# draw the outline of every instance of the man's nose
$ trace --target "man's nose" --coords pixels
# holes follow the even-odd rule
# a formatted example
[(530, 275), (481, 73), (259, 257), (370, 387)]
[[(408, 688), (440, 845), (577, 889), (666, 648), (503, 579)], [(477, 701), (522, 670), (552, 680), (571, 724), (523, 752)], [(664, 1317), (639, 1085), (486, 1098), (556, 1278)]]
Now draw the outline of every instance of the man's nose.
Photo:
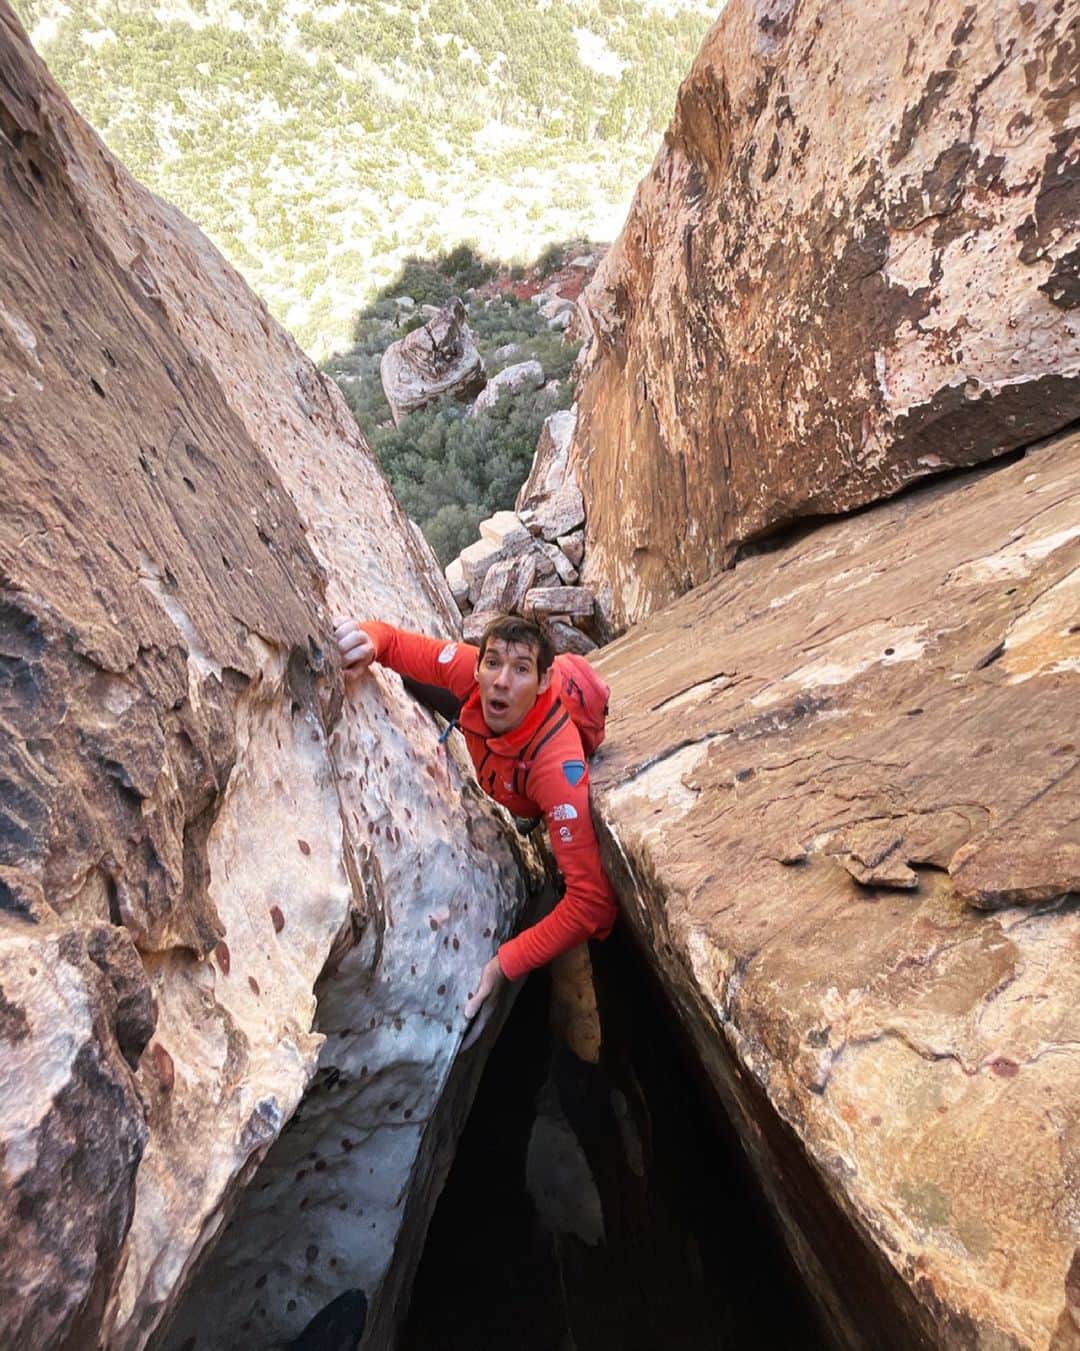
[(509, 684), (510, 668), (504, 665), (498, 668), (493, 684), (499, 688), (506, 688)]

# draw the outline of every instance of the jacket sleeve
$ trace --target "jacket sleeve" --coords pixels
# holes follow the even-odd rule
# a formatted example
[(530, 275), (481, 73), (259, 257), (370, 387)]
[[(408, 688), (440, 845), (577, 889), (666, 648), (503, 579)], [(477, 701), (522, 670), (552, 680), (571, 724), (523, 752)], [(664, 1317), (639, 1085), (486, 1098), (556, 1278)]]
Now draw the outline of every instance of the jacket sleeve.
[(466, 698), (474, 686), (478, 649), (463, 642), (432, 638), (397, 628), (383, 622), (366, 620), (358, 623), (375, 644), (375, 660), (402, 675), (422, 683), (448, 689), (459, 699)]
[[(561, 754), (537, 763), (530, 774), (529, 793), (543, 811), (555, 858), (566, 884), (564, 896), (544, 919), (500, 947), (497, 956), (505, 977), (513, 981), (590, 938), (607, 938), (617, 915), (616, 897), (602, 866), (590, 812), (587, 768), (576, 785), (568, 781)], [(585, 766), (584, 757), (578, 763)]]

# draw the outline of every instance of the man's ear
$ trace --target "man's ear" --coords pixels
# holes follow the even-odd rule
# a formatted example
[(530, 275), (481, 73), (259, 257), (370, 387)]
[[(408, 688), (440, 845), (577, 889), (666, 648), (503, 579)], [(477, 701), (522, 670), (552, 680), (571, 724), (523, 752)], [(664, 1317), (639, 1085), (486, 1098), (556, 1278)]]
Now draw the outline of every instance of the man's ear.
[(538, 687), (538, 694), (542, 694), (549, 688), (553, 673), (553, 667), (549, 667), (539, 678)]

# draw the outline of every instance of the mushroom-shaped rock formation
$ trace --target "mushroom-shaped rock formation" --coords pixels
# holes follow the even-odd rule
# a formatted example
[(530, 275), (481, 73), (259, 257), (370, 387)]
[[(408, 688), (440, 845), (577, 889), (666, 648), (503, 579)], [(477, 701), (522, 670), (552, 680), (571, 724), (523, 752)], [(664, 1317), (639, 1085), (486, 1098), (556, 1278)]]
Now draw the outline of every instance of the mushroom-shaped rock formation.
[(592, 333), (579, 400), (576, 452), (589, 516), (586, 574), (618, 629), (730, 565), (738, 546), (798, 518), (842, 512), (894, 493), (925, 474), (979, 462), (1064, 427), (1080, 413), (1080, 355), (1075, 314), (1078, 228), (1074, 135), (1067, 121), (1077, 60), (1074, 15), (1051, 0), (1004, 6), (933, 0), (901, 5), (875, 0), (850, 8), (819, 0), (731, 0), (714, 26), (682, 87), (663, 149), (640, 186), (627, 224), (584, 297)]
[(1002, 1347), (1047, 1351), (1075, 1346), (1080, 1148), (1080, 747), (1080, 638), (1076, 627), (1080, 555), (1080, 435), (1071, 435), (994, 471), (932, 485), (816, 531), (782, 551), (750, 558), (687, 595), (604, 650), (597, 663), (617, 694), (593, 780), (606, 862), (624, 905), (727, 1105), (786, 1230), (790, 1247), (843, 1345), (888, 1349)]
[(377, 1336), (395, 1319), (479, 1059), (458, 1060), (465, 998), (525, 894), (519, 849), (394, 675), (377, 672), (343, 692), (329, 616), (363, 611), (451, 635), (456, 618), (430, 580), (438, 571), (392, 497), (344, 402), (196, 228), (129, 178), (55, 87), (8, 6), (0, 2), (0, 472), (4, 486), (0, 569), (0, 1345), (15, 1347), (142, 1348), (175, 1310), (192, 1272), (314, 1080), (312, 1095), (280, 1145), (312, 1161), (258, 1175), (258, 1253), (229, 1257), (230, 1308), (212, 1287), (202, 1298), (197, 1345), (253, 1345), (248, 1318), (267, 1341), (292, 1338), (334, 1297), (362, 1289)]
[(454, 296), (423, 325), (388, 347), (380, 362), (381, 381), (395, 424), (399, 425), (403, 416), (427, 405), (447, 392), (463, 402), (471, 399), (484, 388), (486, 376), (483, 362), (468, 326), (465, 305)]

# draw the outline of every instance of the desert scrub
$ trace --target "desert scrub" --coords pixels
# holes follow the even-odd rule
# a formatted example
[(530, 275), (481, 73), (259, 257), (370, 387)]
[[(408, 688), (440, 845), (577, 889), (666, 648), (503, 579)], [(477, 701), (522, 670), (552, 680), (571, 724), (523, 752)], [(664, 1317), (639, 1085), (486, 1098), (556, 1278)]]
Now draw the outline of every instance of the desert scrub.
[[(670, 117), (676, 91), (717, 8), (703, 0), (671, 0), (666, 13), (648, 0), (554, 0), (542, 8), (530, 0), (429, 0), (425, 5), (309, 0), (301, 10), (280, 0), (240, 0), (227, 6), (192, 0), (160, 20), (143, 0), (14, 0), (40, 52), (75, 104), (137, 177), (197, 221), (317, 358), (346, 344), (352, 317), (418, 248), (432, 253), (474, 237), (487, 253), (505, 256), (509, 236), (525, 262), (549, 239), (594, 232), (626, 207)], [(337, 258), (354, 250), (358, 238), (369, 242), (367, 271), (337, 270)]]
[[(549, 330), (536, 305), (505, 293), (482, 298), (471, 291), (498, 272), (510, 275), (481, 257), (472, 246), (464, 245), (433, 259), (412, 258), (378, 298), (356, 317), (350, 349), (329, 359), (322, 369), (336, 381), (407, 513), (417, 521), (440, 561), (445, 564), (476, 537), (480, 520), (497, 510), (512, 507), (517, 491), (527, 475), (544, 420), (550, 413), (569, 406), (573, 396), (569, 373), (580, 346)], [(385, 348), (424, 321), (420, 303), (443, 303), (452, 295), (465, 296), (469, 324), (489, 375), (508, 365), (533, 360), (541, 362), (548, 386), (502, 397), (490, 412), (471, 418), (467, 407), (448, 397), (404, 418), (400, 427), (394, 428), (378, 370)], [(545, 253), (549, 272), (575, 250), (588, 251), (588, 244), (554, 244)], [(517, 350), (498, 359), (495, 352), (512, 344)], [(415, 302), (411, 308), (398, 302), (406, 298)]]

